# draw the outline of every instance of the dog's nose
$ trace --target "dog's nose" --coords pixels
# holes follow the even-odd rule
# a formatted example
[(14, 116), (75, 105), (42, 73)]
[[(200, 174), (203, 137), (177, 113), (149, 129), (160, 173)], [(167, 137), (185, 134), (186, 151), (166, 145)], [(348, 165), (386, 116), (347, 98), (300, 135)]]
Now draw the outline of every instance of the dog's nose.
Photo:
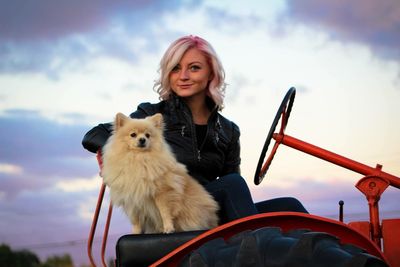
[(144, 146), (146, 142), (146, 139), (144, 138), (139, 138), (138, 142), (139, 140), (139, 145), (142, 146)]

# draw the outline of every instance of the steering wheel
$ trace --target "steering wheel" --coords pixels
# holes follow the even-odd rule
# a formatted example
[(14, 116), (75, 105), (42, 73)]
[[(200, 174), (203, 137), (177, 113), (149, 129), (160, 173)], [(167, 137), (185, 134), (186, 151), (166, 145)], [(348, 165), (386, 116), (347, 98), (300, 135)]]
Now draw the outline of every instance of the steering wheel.
[(276, 141), (267, 159), (264, 164), (263, 164), (269, 145), (274, 134), (276, 128), (281, 118), (281, 122), (279, 134), (283, 135), (285, 130), (295, 97), (296, 91), (295, 87), (291, 87), (286, 94), (278, 110), (270, 129), (260, 156), (256, 170), (254, 180), (254, 182), (257, 186), (261, 183), (273, 159), (279, 145), (281, 141)]

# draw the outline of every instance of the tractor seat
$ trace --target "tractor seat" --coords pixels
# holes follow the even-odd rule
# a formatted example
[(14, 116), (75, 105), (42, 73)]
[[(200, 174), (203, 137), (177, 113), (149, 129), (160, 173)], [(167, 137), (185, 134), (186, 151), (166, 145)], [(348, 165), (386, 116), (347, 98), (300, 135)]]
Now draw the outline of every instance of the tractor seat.
[(181, 232), (169, 234), (130, 234), (120, 237), (117, 242), (116, 249), (117, 259), (116, 266), (120, 267), (135, 266), (148, 266), (164, 256), (176, 248), (197, 236), (204, 232), (204, 230), (200, 231), (195, 231)]

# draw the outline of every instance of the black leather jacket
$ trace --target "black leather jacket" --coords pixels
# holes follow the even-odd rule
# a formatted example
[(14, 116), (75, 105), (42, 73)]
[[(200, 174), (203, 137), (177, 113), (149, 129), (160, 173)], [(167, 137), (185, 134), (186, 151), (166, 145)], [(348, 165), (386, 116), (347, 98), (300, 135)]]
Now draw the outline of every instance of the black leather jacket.
[[(171, 147), (179, 162), (183, 163), (187, 167), (190, 174), (194, 177), (202, 184), (206, 184), (210, 181), (230, 173), (240, 173), (240, 145), (239, 140), (240, 132), (237, 125), (224, 117), (214, 107), (208, 123), (206, 136), (202, 144), (197, 144), (196, 131), (189, 108), (179, 97), (173, 96), (168, 100), (160, 102), (156, 104), (144, 103), (140, 104), (135, 112), (129, 115), (133, 118), (142, 118), (159, 112), (163, 115), (165, 126), (164, 135), (166, 140)], [(112, 131), (112, 123), (100, 124), (89, 131), (84, 137), (82, 143), (85, 149), (95, 153), (105, 144)]]

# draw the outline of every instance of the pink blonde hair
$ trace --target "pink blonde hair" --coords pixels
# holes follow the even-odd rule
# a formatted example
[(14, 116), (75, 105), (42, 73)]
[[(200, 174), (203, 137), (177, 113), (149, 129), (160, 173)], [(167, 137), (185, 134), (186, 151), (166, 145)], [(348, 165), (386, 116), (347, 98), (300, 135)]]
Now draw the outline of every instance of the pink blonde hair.
[(204, 53), (212, 70), (213, 77), (208, 86), (208, 95), (213, 100), (220, 110), (223, 108), (224, 95), (226, 86), (225, 79), (225, 73), (222, 65), (213, 47), (205, 40), (197, 36), (189, 35), (190, 36), (185, 36), (178, 39), (171, 44), (164, 54), (160, 62), (160, 66), (159, 71), (160, 75), (159, 79), (155, 81), (154, 88), (159, 95), (161, 100), (167, 100), (170, 96), (172, 90), (170, 86), (169, 75), (172, 69), (178, 64), (185, 52), (191, 48), (195, 48)]

